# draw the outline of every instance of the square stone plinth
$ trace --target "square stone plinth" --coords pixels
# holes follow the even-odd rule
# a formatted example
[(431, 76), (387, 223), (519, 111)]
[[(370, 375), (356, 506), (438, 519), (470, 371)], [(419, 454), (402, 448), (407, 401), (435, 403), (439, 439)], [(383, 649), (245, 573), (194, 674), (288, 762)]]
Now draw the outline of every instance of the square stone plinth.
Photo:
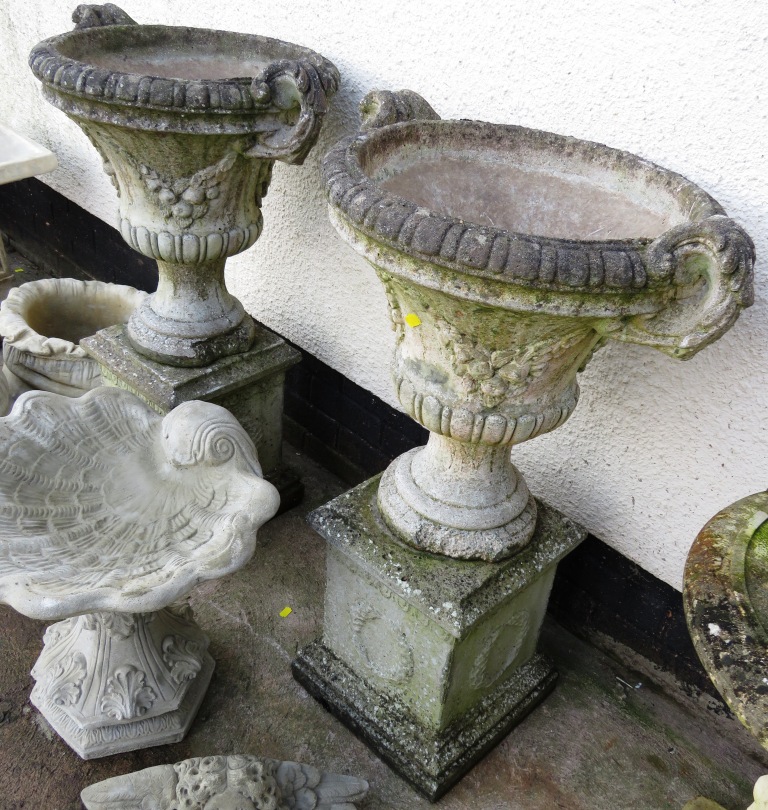
[(207, 366), (196, 368), (184, 368), (160, 364), (141, 355), (129, 343), (123, 324), (105, 329), (80, 343), (100, 365), (104, 384), (121, 387), (131, 391), (160, 413), (165, 414), (183, 402), (196, 399), (215, 403), (226, 408), (238, 419), (254, 442), (266, 478), (277, 487), (281, 495), (281, 512), (299, 502), (303, 493), (303, 487), (296, 473), (282, 464), (282, 428), (284, 380), (286, 370), (300, 361), (301, 354), (278, 335), (259, 325), (253, 347), (247, 352), (222, 358)]
[(586, 530), (541, 501), (535, 534), (530, 543), (513, 558), (495, 563), (454, 560), (417, 551), (401, 544), (384, 524), (376, 504), (379, 475), (311, 513), (308, 521), (328, 542), (324, 632), (322, 640), (302, 650), (293, 665), (294, 676), (312, 694), (359, 735), (399, 773), (432, 800), (437, 799), (457, 781), (552, 689), (557, 673), (535, 650), (557, 563), (586, 537)]

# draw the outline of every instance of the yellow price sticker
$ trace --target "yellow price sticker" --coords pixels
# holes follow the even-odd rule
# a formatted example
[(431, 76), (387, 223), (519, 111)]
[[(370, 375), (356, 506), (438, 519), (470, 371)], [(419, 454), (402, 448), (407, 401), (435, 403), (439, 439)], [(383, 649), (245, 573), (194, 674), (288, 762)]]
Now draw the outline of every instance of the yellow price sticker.
[(416, 327), (421, 324), (421, 320), (417, 314), (413, 313), (408, 313), (404, 319), (406, 324), (411, 327)]

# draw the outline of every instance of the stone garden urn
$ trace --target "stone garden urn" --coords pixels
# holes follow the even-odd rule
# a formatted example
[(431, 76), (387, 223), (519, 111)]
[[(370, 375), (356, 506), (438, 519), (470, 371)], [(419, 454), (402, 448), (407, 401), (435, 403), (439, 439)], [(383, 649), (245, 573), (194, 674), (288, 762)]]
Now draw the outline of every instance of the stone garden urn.
[(385, 289), (396, 334), (394, 381), (401, 407), (431, 433), (427, 446), (402, 455), (387, 469), (379, 489), (379, 506), (390, 529), (416, 548), (468, 559), (500, 560), (523, 547), (533, 534), (536, 507), (523, 479), (510, 462), (510, 447), (559, 427), (572, 413), (578, 398), (577, 373), (606, 338), (649, 345), (680, 359), (689, 357), (724, 333), (752, 300), (753, 244), (747, 235), (708, 194), (680, 176), (627, 153), (596, 144), (524, 128), (469, 121), (442, 121), (418, 95), (373, 93), (363, 102), (363, 130), (334, 147), (323, 163), (333, 222), (344, 239), (372, 263)]
[(95, 280), (84, 281), (70, 278), (34, 280), (11, 290), (0, 306), (0, 333), (3, 339), (4, 372), (13, 385), (15, 394), (32, 389), (45, 390), (75, 398), (102, 384), (100, 367), (80, 345), (80, 341), (109, 326), (125, 323), (138, 305), (146, 298), (146, 294), (130, 286), (106, 283)]
[(586, 536), (586, 531), (532, 496), (510, 457), (511, 447), (559, 427), (574, 410), (578, 397), (577, 374), (606, 339), (646, 344), (677, 358), (688, 358), (724, 333), (752, 300), (753, 242), (709, 195), (684, 178), (633, 155), (598, 144), (524, 128), (464, 120), (443, 122), (420, 95), (372, 91), (363, 101), (361, 131), (335, 145), (322, 165), (333, 223), (343, 238), (372, 264), (383, 285), (395, 331), (394, 385), (402, 408), (431, 433), (427, 445), (402, 454), (382, 474), (311, 513), (310, 522), (329, 544), (323, 637), (302, 650), (293, 665), (295, 677), (430, 799), (437, 799), (549, 692), (557, 674), (536, 647), (557, 562)]
[(300, 165), (316, 141), (328, 101), (338, 87), (339, 75), (332, 63), (308, 49), (266, 37), (203, 29), (138, 24), (112, 3), (101, 6), (82, 5), (74, 12), (75, 30), (39, 43), (30, 53), (30, 66), (42, 85), (45, 98), (75, 121), (84, 131), (102, 157), (119, 196), (119, 231), (130, 246), (159, 263), (159, 287), (130, 318), (127, 335), (138, 352), (162, 363), (179, 366), (204, 366), (223, 356), (245, 352), (255, 339), (254, 323), (224, 285), (225, 259), (249, 248), (262, 232), (261, 202), (268, 189), (275, 160)]
[(206, 637), (179, 600), (200, 582), (221, 577), (244, 566), (255, 550), (257, 529), (277, 511), (280, 496), (263, 477), (252, 441), (231, 414), (217, 405), (196, 401), (183, 403), (164, 418), (127, 390), (100, 387), (74, 399), (39, 390), (21, 394), (9, 416), (0, 419), (0, 601), (35, 619), (56, 621), (45, 631), (43, 652), (31, 672), (36, 682), (30, 698), (61, 737), (84, 759), (181, 740), (190, 726), (208, 686), (214, 666)]

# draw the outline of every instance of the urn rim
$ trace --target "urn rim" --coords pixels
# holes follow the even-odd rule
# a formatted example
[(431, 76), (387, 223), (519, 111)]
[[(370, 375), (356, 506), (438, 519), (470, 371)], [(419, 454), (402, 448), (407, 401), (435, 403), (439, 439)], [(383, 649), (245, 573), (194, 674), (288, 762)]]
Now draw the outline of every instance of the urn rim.
[[(227, 128), (231, 118), (234, 131), (242, 131), (241, 118), (248, 120), (279, 109), (271, 98), (261, 99), (252, 92), (253, 83), (285, 66), (303, 62), (315, 69), (327, 98), (335, 94), (339, 84), (338, 70), (329, 60), (307, 47), (261, 35), (182, 26), (125, 24), (111, 24), (103, 26), (80, 28), (42, 40), (30, 51), (29, 66), (51, 96), (67, 96), (73, 112), (86, 117), (96, 117), (90, 108), (93, 103), (107, 104), (113, 109), (123, 107), (174, 114), (181, 126), (185, 118), (215, 115), (223, 119), (218, 126)], [(234, 63), (241, 51), (243, 67), (252, 67), (251, 76), (241, 71), (236, 75), (186, 76), (164, 75), (175, 71), (119, 69), (117, 62), (131, 47), (151, 55), (152, 46), (165, 49), (173, 45), (177, 54), (191, 56), (189, 52), (206, 44), (211, 55), (221, 56), (221, 50), (230, 45), (230, 63)]]
[[(357, 232), (420, 261), (499, 282), (549, 291), (627, 294), (650, 288), (669, 287), (669, 270), (648, 259), (649, 248), (675, 229), (715, 217), (725, 217), (725, 211), (714, 198), (686, 178), (631, 153), (599, 143), (520, 126), (469, 120), (407, 120), (370, 129), (339, 141), (323, 160), (323, 177), (330, 206)], [(385, 158), (409, 149), (416, 154), (430, 148), (438, 150), (453, 140), (476, 151), (490, 144), (500, 153), (508, 147), (532, 149), (572, 165), (582, 160), (583, 165), (601, 163), (606, 171), (629, 172), (654, 188), (654, 194), (665, 197), (676, 218), (668, 229), (644, 237), (596, 239), (547, 236), (476, 222), (469, 218), (439, 211), (386, 188), (375, 173), (386, 174)]]

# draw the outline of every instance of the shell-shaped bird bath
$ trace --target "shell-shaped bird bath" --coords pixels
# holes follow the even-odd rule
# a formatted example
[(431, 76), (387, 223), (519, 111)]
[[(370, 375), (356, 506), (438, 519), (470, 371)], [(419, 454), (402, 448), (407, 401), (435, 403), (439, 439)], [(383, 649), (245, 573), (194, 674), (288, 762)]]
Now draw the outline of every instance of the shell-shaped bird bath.
[(207, 640), (187, 611), (167, 608), (201, 581), (222, 577), (245, 565), (255, 549), (257, 529), (277, 511), (279, 494), (263, 477), (252, 443), (239, 423), (223, 407), (196, 401), (183, 404), (163, 418), (126, 390), (99, 387), (77, 400), (39, 391), (24, 394), (0, 424), (0, 600), (33, 619), (62, 619), (46, 630), (44, 650), (32, 673), (36, 680), (31, 699), (54, 728), (83, 759), (179, 740), (184, 736), (205, 693), (213, 668)]

